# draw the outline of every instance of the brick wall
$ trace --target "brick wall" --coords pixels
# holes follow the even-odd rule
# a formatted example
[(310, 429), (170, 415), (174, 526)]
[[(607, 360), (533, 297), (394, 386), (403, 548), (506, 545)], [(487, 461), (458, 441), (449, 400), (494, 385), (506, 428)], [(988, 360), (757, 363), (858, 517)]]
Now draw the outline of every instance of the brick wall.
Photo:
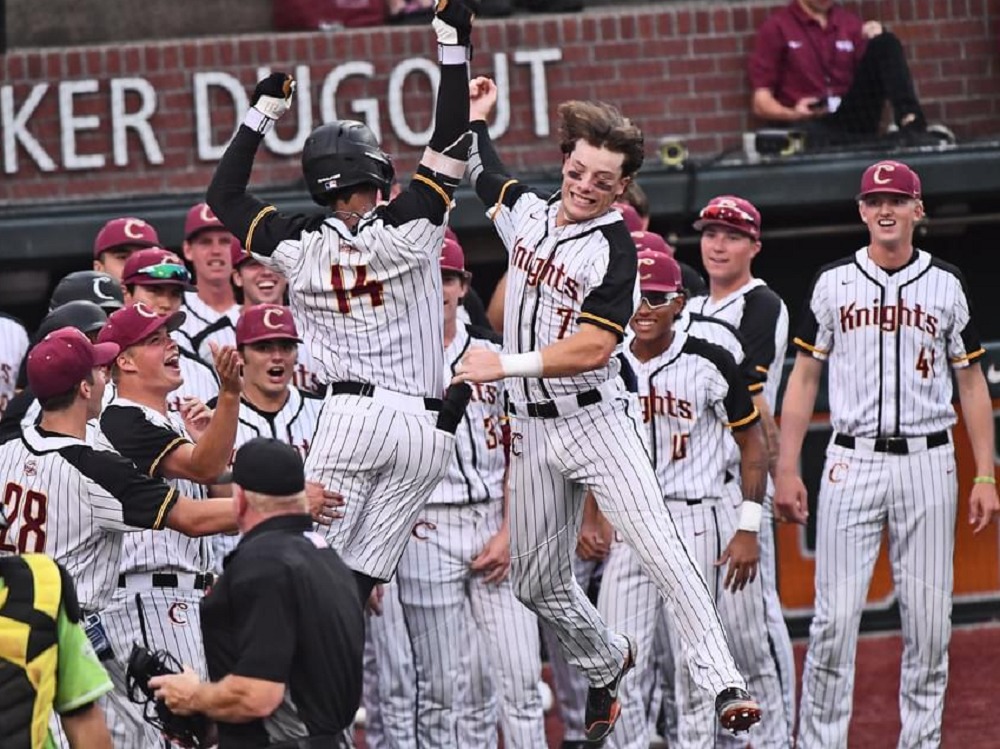
[[(432, 35), (427, 28), (377, 29), (346, 32), (246, 37), (10, 52), (0, 60), (1, 203), (201, 191), (208, 182), (219, 148), (233, 129), (239, 107), (222, 86), (208, 86), (200, 107), (194, 81), (209, 72), (251, 88), (260, 65), (287, 70), (307, 65), (309, 126), (329, 112), (334, 77), (342, 77), (335, 97), (337, 116), (350, 117), (376, 109), (385, 146), (404, 173), (412, 169), (419, 147), (411, 144), (429, 127), (431, 82), (419, 69), (420, 58), (433, 59)], [(498, 141), (512, 170), (534, 173), (558, 164), (547, 130), (558, 102), (568, 98), (604, 98), (617, 103), (646, 130), (651, 153), (659, 135), (682, 135), (694, 155), (709, 155), (739, 144), (739, 133), (749, 126), (745, 63), (754, 30), (776, 2), (683, 2), (567, 16), (527, 17), (480, 23), (474, 73), (496, 75), (505, 68), (510, 82), (509, 125)], [(964, 139), (1000, 132), (1000, 77), (998, 67), (1000, 0), (865, 0), (855, 5), (865, 17), (879, 17), (905, 42), (929, 119), (946, 121)], [(295, 113), (283, 119), (277, 135), (293, 144), (284, 148), (289, 155), (262, 152), (254, 176), (254, 185), (289, 185), (299, 177), (294, 137), (305, 135)], [(400, 62), (413, 59), (418, 71), (403, 77)], [(202, 148), (196, 130), (199, 113), (211, 122), (202, 128)], [(507, 54), (498, 70), (494, 53)], [(154, 114), (142, 115), (143, 106), (155, 106)], [(368, 74), (355, 67), (371, 64)]]

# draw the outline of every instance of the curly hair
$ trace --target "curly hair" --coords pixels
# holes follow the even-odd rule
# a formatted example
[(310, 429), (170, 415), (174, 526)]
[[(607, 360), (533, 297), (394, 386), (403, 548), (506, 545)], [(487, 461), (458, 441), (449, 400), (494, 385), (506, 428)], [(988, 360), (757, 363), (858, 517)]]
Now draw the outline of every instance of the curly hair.
[(644, 140), (641, 130), (620, 112), (618, 108), (609, 103), (573, 100), (562, 103), (558, 108), (560, 147), (564, 155), (571, 154), (580, 138), (596, 148), (603, 148), (624, 155), (622, 170), (624, 177), (630, 177), (639, 171), (644, 159)]

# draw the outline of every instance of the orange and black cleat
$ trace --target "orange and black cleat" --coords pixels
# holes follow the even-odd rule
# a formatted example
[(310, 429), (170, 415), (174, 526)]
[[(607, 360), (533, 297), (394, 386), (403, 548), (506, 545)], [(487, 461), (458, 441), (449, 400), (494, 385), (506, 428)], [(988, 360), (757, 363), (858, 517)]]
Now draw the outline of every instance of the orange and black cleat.
[(586, 707), (585, 727), (586, 741), (592, 743), (601, 741), (611, 733), (617, 720), (620, 716), (621, 708), (618, 698), (618, 690), (622, 677), (635, 666), (635, 645), (631, 638), (626, 635), (627, 645), (627, 651), (622, 669), (613, 681), (602, 687), (591, 687), (588, 692)]
[(716, 698), (716, 712), (721, 725), (726, 729), (735, 734), (747, 731), (761, 719), (761, 709), (759, 705), (746, 690), (738, 687), (730, 687), (723, 690)]

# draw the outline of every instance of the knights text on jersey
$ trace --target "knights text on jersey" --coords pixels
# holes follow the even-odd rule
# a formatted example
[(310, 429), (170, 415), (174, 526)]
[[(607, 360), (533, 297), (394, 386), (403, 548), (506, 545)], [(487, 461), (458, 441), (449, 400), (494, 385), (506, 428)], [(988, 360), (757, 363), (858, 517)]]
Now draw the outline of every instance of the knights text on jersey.
[[(444, 478), (435, 488), (428, 500), (428, 504), (467, 504), (502, 498), (506, 463), (503, 440), (504, 390), (502, 380), (492, 383), (471, 383), (472, 395), (461, 424), (456, 431), (455, 452)], [(444, 363), (447, 374), (451, 375), (470, 346), (484, 347), (499, 353), (502, 347), (492, 334), (467, 325), (459, 320), (455, 337), (444, 353)]]
[(746, 358), (745, 368), (754, 378), (753, 382), (762, 383), (764, 396), (771, 410), (775, 409), (778, 389), (782, 374), (789, 333), (789, 317), (786, 305), (781, 299), (763, 280), (754, 278), (742, 287), (719, 300), (712, 300), (708, 295), (690, 299), (685, 311), (725, 320), (738, 330), (743, 342)]
[(647, 362), (640, 362), (628, 348), (625, 356), (636, 374), (644, 423), (648, 426), (650, 451), (661, 488), (667, 499), (695, 500), (720, 497), (725, 476), (727, 431), (747, 428), (759, 420), (759, 413), (753, 404), (745, 379), (732, 356), (724, 348), (677, 331), (667, 350)]
[[(181, 445), (192, 441), (188, 435), (178, 414), (170, 413), (165, 416), (150, 408), (117, 396), (102, 412), (97, 448), (112, 450), (130, 459), (140, 471), (151, 477), (161, 477), (162, 461), (172, 451)], [(161, 532), (136, 534), (126, 539), (121, 568), (122, 574), (157, 572), (202, 572), (211, 568), (211, 546), (207, 539), (192, 538), (173, 530), (166, 530)], [(170, 483), (180, 496), (204, 500), (208, 495), (206, 486), (184, 479), (169, 479)]]
[(29, 345), (29, 340), (25, 329), (19, 322), (12, 318), (0, 313), (0, 415), (15, 392), (18, 374), (21, 364)]
[[(557, 226), (558, 201), (547, 200), (516, 184), (491, 211), (491, 217), (509, 255), (504, 314), (504, 352), (522, 353), (541, 349), (576, 332), (582, 323), (595, 325), (616, 335), (620, 342), (639, 300), (636, 249), (619, 213), (614, 211), (586, 222)], [(540, 401), (590, 390), (618, 376), (619, 360), (612, 356), (606, 366), (570, 377), (519, 379), (507, 383), (512, 400), (524, 402)]]
[[(81, 607), (90, 612), (107, 606), (116, 587), (123, 542), (122, 532), (161, 528), (176, 499), (176, 491), (164, 482), (141, 475), (130, 461), (117, 454), (94, 449), (83, 441), (27, 426), (20, 437), (0, 446), (0, 486), (9, 528), (0, 531), (0, 555), (36, 552), (47, 554), (65, 567), (75, 582)], [(129, 537), (135, 538), (144, 534), (130, 532)]]
[(829, 360), (831, 424), (836, 431), (859, 437), (922, 436), (950, 428), (955, 422), (951, 368), (962, 368), (985, 353), (971, 318), (970, 298), (960, 270), (917, 249), (910, 263), (890, 274), (871, 260), (865, 247), (853, 255), (821, 269), (815, 277), (795, 344), (817, 358)]

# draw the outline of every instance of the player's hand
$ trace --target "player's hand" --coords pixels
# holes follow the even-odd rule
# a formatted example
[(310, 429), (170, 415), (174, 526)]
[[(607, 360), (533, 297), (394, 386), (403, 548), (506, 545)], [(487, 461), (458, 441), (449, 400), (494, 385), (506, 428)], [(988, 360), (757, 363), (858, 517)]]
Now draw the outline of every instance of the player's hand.
[(775, 478), (774, 513), (779, 522), (791, 522), (805, 525), (808, 519), (808, 511), (807, 492), (801, 477), (796, 474), (786, 473), (779, 473)]
[(861, 30), (862, 34), (865, 38), (870, 40), (880, 35), (884, 32), (884, 28), (880, 21), (874, 20), (869, 20), (864, 23)]
[(156, 698), (162, 700), (171, 711), (179, 715), (190, 715), (196, 712), (192, 707), (193, 697), (201, 681), (199, 675), (190, 666), (185, 665), (181, 673), (157, 676), (149, 678), (149, 686), (155, 690), (154, 694)]
[(510, 539), (508, 526), (504, 524), (499, 531), (488, 540), (483, 548), (470, 564), (470, 569), (475, 573), (482, 574), (484, 583), (499, 583), (508, 577), (510, 566)]
[(233, 346), (220, 346), (214, 342), (208, 342), (213, 357), (214, 367), (220, 381), (220, 393), (224, 392), (233, 395), (239, 395), (242, 389), (241, 362), (238, 351)]
[(366, 611), (372, 615), (377, 616), (382, 616), (383, 610), (384, 586), (381, 584), (376, 584), (372, 590), (365, 604)]
[(970, 503), (969, 524), (974, 526), (973, 533), (977, 534), (987, 527), (1000, 512), (1000, 502), (995, 484), (974, 484), (970, 494)]
[(258, 82), (254, 90), (251, 100), (251, 105), (267, 118), (271, 120), (277, 120), (290, 109), (296, 87), (296, 83), (293, 77), (287, 73), (275, 72)]
[(462, 359), (456, 369), (452, 383), (469, 382), (493, 382), (504, 378), (503, 368), (499, 354), (489, 349), (482, 347), (471, 347)]
[(437, 0), (434, 17), (432, 25), (436, 33), (439, 44), (450, 45), (470, 46), (473, 20), (479, 10), (480, 0)]
[(489, 118), (497, 100), (498, 94), (497, 86), (493, 80), (484, 76), (480, 76), (471, 80), (469, 84), (470, 98), (470, 122), (479, 121), (485, 121)]
[(756, 579), (759, 559), (759, 551), (758, 534), (753, 532), (740, 530), (736, 532), (719, 559), (715, 562), (715, 566), (722, 566), (729, 562), (724, 581), (724, 588), (734, 593), (743, 590), (746, 585)]
[(345, 503), (343, 496), (336, 491), (328, 490), (320, 483), (313, 481), (306, 481), (305, 492), (309, 507), (309, 511), (314, 521), (319, 525), (330, 526), (333, 520), (342, 519), (345, 514), (337, 508), (343, 507)]
[(609, 553), (614, 536), (614, 528), (602, 514), (595, 519), (584, 519), (579, 532), (576, 553), (580, 559), (588, 561), (603, 561)]
[(186, 430), (196, 443), (199, 440), (209, 424), (214, 412), (201, 400), (193, 396), (183, 396), (179, 404), (179, 412), (184, 422)]
[(804, 97), (796, 102), (793, 108), (799, 119), (811, 119), (823, 116), (829, 113), (825, 102), (818, 97)]

